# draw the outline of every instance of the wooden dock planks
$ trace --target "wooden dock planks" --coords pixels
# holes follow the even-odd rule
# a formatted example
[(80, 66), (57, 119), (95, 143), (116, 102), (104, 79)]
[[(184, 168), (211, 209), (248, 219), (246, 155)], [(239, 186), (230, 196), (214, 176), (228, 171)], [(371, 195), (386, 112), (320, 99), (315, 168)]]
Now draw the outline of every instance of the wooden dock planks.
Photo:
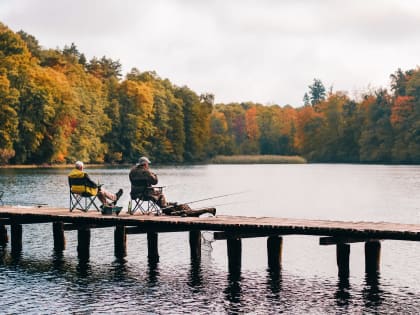
[(0, 211), (0, 226), (2, 221), (7, 225), (11, 222), (26, 224), (46, 222), (60, 222), (77, 224), (114, 226), (118, 225), (129, 226), (135, 226), (150, 232), (207, 230), (208, 231), (221, 231), (234, 234), (255, 234), (255, 236), (264, 236), (290, 234), (362, 238), (420, 241), (420, 224), (408, 224), (385, 222), (355, 222), (320, 220), (262, 217), (251, 217), (218, 215), (214, 217), (203, 217), (199, 218), (193, 217), (153, 216), (136, 214), (130, 215), (124, 211), (118, 216), (114, 215), (104, 215), (96, 211), (83, 212), (78, 210), (71, 212), (67, 209), (44, 207), (39, 208), (29, 207), (19, 207), (1, 206)]

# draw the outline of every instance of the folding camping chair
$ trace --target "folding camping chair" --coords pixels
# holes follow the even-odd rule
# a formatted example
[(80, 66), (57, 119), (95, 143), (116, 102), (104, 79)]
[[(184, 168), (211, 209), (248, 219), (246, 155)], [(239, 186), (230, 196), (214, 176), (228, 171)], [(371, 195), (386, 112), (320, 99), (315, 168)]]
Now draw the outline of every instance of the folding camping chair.
[(69, 209), (71, 213), (74, 209), (78, 209), (87, 212), (91, 208), (93, 208), (100, 212), (100, 210), (95, 201), (97, 197), (96, 198), (96, 194), (89, 193), (89, 188), (98, 188), (98, 186), (94, 187), (90, 184), (86, 178), (74, 178), (68, 177), (70, 192), (70, 207)]
[(128, 213), (132, 215), (138, 210), (140, 210), (142, 214), (148, 215), (151, 214), (160, 215), (162, 214), (162, 210), (155, 200), (151, 193), (151, 192), (155, 191), (157, 193), (162, 194), (163, 187), (159, 187), (153, 186), (155, 187), (147, 187), (143, 192), (134, 194), (130, 192), (131, 199), (129, 202)]

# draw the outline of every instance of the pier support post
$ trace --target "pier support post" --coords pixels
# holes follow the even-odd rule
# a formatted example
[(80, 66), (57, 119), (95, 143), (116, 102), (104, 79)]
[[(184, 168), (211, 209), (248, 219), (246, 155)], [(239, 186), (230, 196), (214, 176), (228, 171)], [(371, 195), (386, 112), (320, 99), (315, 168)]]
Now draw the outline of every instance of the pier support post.
[(20, 253), (22, 250), (22, 225), (20, 224), (11, 224), (11, 250), (13, 254)]
[(159, 261), (158, 244), (158, 233), (154, 232), (149, 232), (147, 233), (148, 253), (148, 258), (149, 262), (157, 262)]
[(241, 252), (242, 254), (241, 238), (227, 238), (227, 243), (228, 261), (228, 265), (229, 273), (232, 274), (239, 274), (241, 269)]
[(53, 222), (53, 230), (54, 250), (57, 251), (61, 251), (65, 249), (65, 240), (64, 227), (64, 223), (62, 222)]
[(5, 246), (7, 244), (8, 240), (7, 230), (5, 226), (6, 225), (0, 225), (0, 246)]
[(126, 234), (126, 230), (125, 226), (121, 225), (117, 225), (114, 232), (114, 253), (117, 258), (122, 258), (126, 256), (127, 255), (126, 240), (127, 239)]
[(380, 259), (381, 245), (380, 241), (376, 240), (373, 241), (365, 242), (365, 269), (366, 273), (370, 273), (379, 271), (380, 267)]
[(190, 253), (191, 261), (200, 261), (201, 259), (201, 231), (190, 231), (189, 233)]
[(269, 236), (267, 240), (267, 245), (268, 265), (269, 269), (274, 270), (281, 270), (282, 252), (283, 238), (279, 236)]
[(340, 243), (336, 245), (336, 255), (338, 270), (338, 275), (341, 279), (343, 277), (345, 278), (349, 277), (349, 267), (350, 249), (350, 245), (348, 244)]
[(91, 232), (90, 228), (84, 227), (86, 228), (82, 228), (78, 229), (78, 241), (77, 250), (79, 259), (81, 259), (85, 260), (89, 259), (90, 251), (90, 244)]

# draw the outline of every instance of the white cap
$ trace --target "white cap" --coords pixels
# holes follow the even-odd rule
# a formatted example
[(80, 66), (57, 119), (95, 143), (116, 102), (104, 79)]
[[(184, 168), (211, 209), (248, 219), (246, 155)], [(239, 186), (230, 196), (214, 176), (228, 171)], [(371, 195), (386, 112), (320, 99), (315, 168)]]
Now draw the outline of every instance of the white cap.
[(84, 165), (82, 161), (78, 161), (75, 163), (75, 167), (78, 169), (84, 168), (83, 167)]
[(151, 163), (149, 159), (148, 158), (143, 156), (144, 157), (140, 157), (138, 161), (137, 165), (143, 165), (147, 163), (149, 164)]

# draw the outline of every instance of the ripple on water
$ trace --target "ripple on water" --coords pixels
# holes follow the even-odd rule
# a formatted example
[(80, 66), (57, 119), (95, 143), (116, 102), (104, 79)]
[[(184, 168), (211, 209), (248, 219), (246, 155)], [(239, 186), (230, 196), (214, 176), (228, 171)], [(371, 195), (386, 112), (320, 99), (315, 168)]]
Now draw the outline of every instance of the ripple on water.
[[(222, 241), (203, 245), (201, 264), (195, 264), (190, 261), (187, 233), (159, 233), (160, 262), (154, 265), (147, 260), (147, 235), (127, 235), (127, 257), (115, 260), (113, 250), (113, 228), (92, 229), (90, 260), (86, 263), (77, 259), (77, 231), (66, 231), (66, 251), (54, 254), (51, 224), (24, 225), (22, 254), (11, 256), (9, 245), (0, 249), (0, 310), (5, 313), (24, 314), (115, 314), (233, 314), (237, 313), (266, 314), (417, 314), (420, 309), (420, 290), (418, 262), (420, 258), (420, 244), (416, 242), (383, 241), (381, 251), (381, 274), (376, 277), (365, 277), (363, 244), (351, 244), (351, 274), (349, 279), (338, 279), (336, 267), (334, 247), (320, 247), (316, 237), (285, 236), (283, 244), (283, 268), (280, 272), (266, 271), (266, 239), (243, 239), (241, 275), (229, 275), (227, 271), (226, 242)], [(235, 196), (233, 201), (248, 201), (218, 208), (219, 213), (230, 214), (360, 220), (419, 222), (420, 202), (416, 198), (420, 181), (420, 167), (325, 165), (283, 166), (256, 165), (252, 166), (206, 166), (157, 169), (162, 183), (168, 184), (167, 195), (170, 200), (190, 200), (223, 194), (235, 187), (237, 191), (253, 191), (252, 196)], [(9, 203), (36, 202), (68, 207), (67, 170), (1, 170), (0, 185), (7, 193), (2, 199)], [(127, 169), (92, 169), (92, 175), (105, 183), (110, 190), (121, 187), (128, 192)], [(258, 182), (267, 183), (262, 191), (256, 191), (241, 175), (245, 173)], [(39, 194), (40, 185), (52, 192), (46, 197)], [(120, 202), (125, 206), (128, 202), (128, 195), (124, 194)], [(247, 200), (257, 195), (259, 200)]]

